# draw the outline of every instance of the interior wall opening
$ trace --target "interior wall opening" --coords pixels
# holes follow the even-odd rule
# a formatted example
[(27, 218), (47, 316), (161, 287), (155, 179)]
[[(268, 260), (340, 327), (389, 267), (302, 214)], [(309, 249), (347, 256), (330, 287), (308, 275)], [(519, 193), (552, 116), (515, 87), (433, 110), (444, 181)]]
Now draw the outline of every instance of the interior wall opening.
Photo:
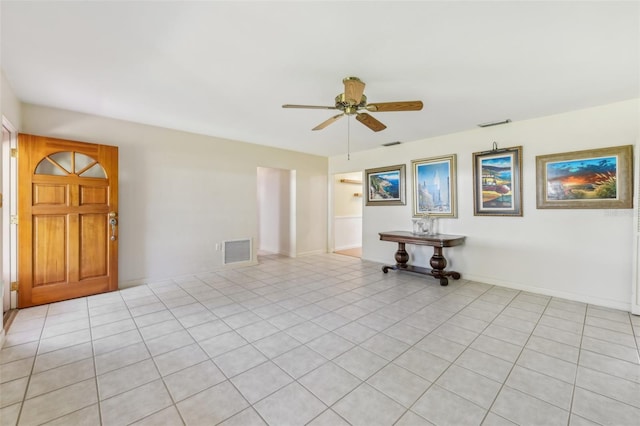
[(296, 250), (296, 238), (295, 219), (296, 215), (295, 200), (295, 188), (296, 174), (295, 170), (290, 170), (262, 167), (257, 167), (258, 223), (258, 239), (257, 250), (258, 256), (264, 255), (277, 254), (295, 258)]
[(333, 238), (334, 246), (333, 251), (338, 254), (362, 258), (362, 226), (363, 204), (363, 172), (353, 172), (335, 174), (333, 178)]

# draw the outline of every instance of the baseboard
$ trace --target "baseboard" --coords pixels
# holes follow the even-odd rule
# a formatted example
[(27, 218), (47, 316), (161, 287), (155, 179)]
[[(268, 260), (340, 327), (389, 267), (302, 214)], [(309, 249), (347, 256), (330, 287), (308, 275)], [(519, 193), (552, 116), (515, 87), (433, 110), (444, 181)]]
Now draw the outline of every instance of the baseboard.
[(4, 313), (3, 318), (3, 325), (0, 336), (0, 349), (3, 346), (6, 334), (9, 330), (11, 326), (13, 321), (18, 313), (18, 309), (11, 309)]
[(328, 252), (325, 250), (316, 250), (312, 251), (296, 253), (298, 257), (303, 257), (321, 254), (325, 254)]
[(599, 306), (630, 312), (632, 304), (623, 302), (579, 294), (561, 291), (545, 288), (536, 287), (508, 281), (508, 282), (492, 279), (487, 277), (477, 276), (467, 273), (462, 276), (463, 279), (482, 283), (492, 285), (549, 296)]
[[(488, 277), (461, 272), (462, 279), (470, 281), (523, 291), (580, 302), (598, 306), (630, 312), (632, 307), (630, 302), (627, 303), (614, 300), (606, 299), (585, 295), (532, 286), (514, 282), (498, 280)], [(393, 261), (382, 262), (377, 259), (365, 259), (363, 256), (362, 260), (383, 264), (393, 264)]]
[(360, 248), (362, 247), (361, 244), (356, 244), (352, 245), (336, 247), (335, 246), (334, 251), (349, 250), (349, 249)]
[(232, 263), (234, 264), (220, 265), (219, 267), (205, 271), (200, 271), (191, 273), (165, 277), (141, 278), (119, 282), (118, 288), (119, 290), (142, 285), (152, 282), (156, 282), (174, 279), (187, 276), (192, 276), (225, 270), (247, 267), (248, 266), (254, 266), (260, 263), (256, 260), (251, 260), (251, 261)]

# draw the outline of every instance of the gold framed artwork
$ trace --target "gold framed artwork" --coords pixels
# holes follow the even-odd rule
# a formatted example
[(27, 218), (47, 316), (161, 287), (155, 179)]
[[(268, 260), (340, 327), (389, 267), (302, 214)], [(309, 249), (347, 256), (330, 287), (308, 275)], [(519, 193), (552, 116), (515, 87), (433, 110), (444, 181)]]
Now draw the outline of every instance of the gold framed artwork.
[(366, 198), (366, 206), (375, 206), (405, 205), (405, 172), (406, 166), (403, 164), (365, 170), (367, 195)]
[(624, 209), (633, 207), (633, 188), (632, 145), (621, 146), (537, 156), (536, 161), (536, 189), (537, 209)]
[(413, 216), (418, 217), (427, 214), (437, 217), (449, 217), (453, 218), (457, 217), (456, 189), (456, 154), (445, 156), (412, 160), (413, 184)]
[(522, 146), (501, 149), (496, 149), (484, 152), (473, 153), (473, 176), (474, 216), (522, 216)]

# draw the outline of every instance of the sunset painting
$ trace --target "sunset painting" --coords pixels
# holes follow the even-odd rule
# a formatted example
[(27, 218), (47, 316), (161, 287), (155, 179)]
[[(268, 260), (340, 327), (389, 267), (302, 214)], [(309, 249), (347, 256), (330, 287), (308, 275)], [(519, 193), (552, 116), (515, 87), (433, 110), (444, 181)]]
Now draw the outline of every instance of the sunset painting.
[(617, 199), (618, 156), (613, 156), (606, 157), (590, 158), (567, 161), (550, 162), (546, 164), (547, 200), (592, 200)]

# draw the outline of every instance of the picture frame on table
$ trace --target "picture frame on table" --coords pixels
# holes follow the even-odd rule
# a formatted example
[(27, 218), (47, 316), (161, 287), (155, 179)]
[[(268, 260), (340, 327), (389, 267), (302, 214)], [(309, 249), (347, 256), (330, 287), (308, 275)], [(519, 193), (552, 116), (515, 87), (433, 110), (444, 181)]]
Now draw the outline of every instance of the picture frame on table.
[(523, 216), (522, 201), (522, 146), (507, 148), (473, 153), (473, 182), (474, 216)]
[(619, 146), (536, 156), (536, 200), (538, 209), (628, 209), (633, 207), (633, 145)]
[(428, 215), (435, 217), (443, 217), (456, 218), (457, 214), (456, 159), (456, 154), (444, 156), (412, 160), (412, 179), (413, 217), (422, 217)]
[(366, 187), (366, 206), (379, 206), (406, 205), (405, 196), (406, 192), (405, 187), (405, 180), (406, 168), (405, 164), (369, 169), (365, 169)]

